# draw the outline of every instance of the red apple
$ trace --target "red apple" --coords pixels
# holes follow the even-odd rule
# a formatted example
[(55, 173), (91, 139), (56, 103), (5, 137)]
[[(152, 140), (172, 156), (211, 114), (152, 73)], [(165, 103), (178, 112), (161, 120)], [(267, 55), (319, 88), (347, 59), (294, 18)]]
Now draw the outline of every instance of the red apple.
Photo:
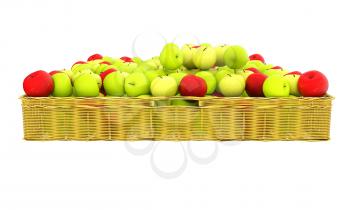
[(264, 97), (263, 88), (264, 81), (268, 78), (267, 77), (265, 74), (259, 73), (254, 73), (250, 75), (249, 75), (246, 81), (246, 91), (249, 96), (256, 97)]
[(112, 68), (110, 69), (108, 69), (101, 73), (100, 74), (101, 79), (102, 81), (102, 85), (105, 78), (109, 73), (116, 72), (117, 70)]
[(265, 61), (262, 55), (258, 54), (252, 54), (254, 55), (250, 55), (249, 58), (251, 60), (258, 60), (264, 63), (265, 63)]
[(305, 97), (320, 97), (324, 96), (327, 92), (328, 88), (328, 80), (325, 75), (320, 72), (315, 70), (311, 70), (301, 75), (298, 81), (298, 89), (301, 95)]
[(292, 74), (297, 75), (301, 75), (301, 72), (297, 71), (294, 71), (290, 72), (284, 75), (294, 75)]
[(37, 71), (30, 74), (24, 79), (23, 84), (23, 88), (27, 96), (34, 97), (45, 97), (49, 96), (52, 92), (54, 88), (54, 85), (53, 80), (50, 74), (42, 70)]
[(94, 54), (90, 56), (87, 60), (87, 61), (91, 61), (101, 59), (103, 58), (103, 56), (99, 54)]
[(182, 96), (195, 96), (202, 97), (206, 95), (207, 90), (207, 86), (205, 80), (200, 77), (193, 75), (186, 75), (181, 81), (179, 85), (179, 91)]
[(258, 69), (254, 68), (248, 68), (244, 70), (246, 70), (252, 71), (252, 72), (256, 73), (260, 73)]
[(133, 59), (129, 57), (125, 56), (124, 56), (119, 59), (123, 60), (125, 62), (133, 62)]
[(281, 69), (282, 71), (283, 68), (279, 66), (275, 66), (270, 69)]
[(52, 76), (57, 73), (62, 72), (58, 70), (54, 70), (49, 73), (51, 76)]
[(98, 63), (101, 64), (111, 65), (111, 63), (107, 61), (103, 61), (103, 62)]

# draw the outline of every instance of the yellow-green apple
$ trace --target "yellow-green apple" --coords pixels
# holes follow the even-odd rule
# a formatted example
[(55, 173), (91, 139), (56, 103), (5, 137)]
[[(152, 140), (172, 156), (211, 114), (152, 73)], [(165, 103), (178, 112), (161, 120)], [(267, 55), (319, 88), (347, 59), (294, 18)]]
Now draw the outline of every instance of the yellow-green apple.
[(295, 72), (291, 72), (283, 76), (287, 79), (288, 83), (289, 81), (290, 90), (290, 94), (296, 96), (300, 96), (300, 94), (298, 88), (298, 81), (301, 74), (300, 72), (294, 71)]
[(177, 83), (178, 86), (183, 78), (184, 77), (187, 75), (189, 75), (183, 71), (178, 71), (170, 74), (169, 75), (169, 76), (175, 79)]
[(67, 74), (72, 81), (73, 73), (73, 72), (69, 69), (64, 69), (66, 70), (61, 71)]
[(224, 68), (219, 68), (217, 72), (216, 71), (215, 76), (217, 84), (216, 91), (219, 92), (220, 92), (219, 87), (219, 85), (218, 85), (221, 80), (221, 79), (230, 74), (233, 74), (234, 72), (233, 70), (228, 68), (228, 67), (226, 68), (222, 67)]
[(216, 62), (216, 49), (210, 46), (202, 46), (198, 48), (197, 48), (194, 54), (193, 55), (193, 62), (195, 66), (199, 69), (203, 70), (207, 70), (214, 66)]
[(247, 79), (246, 80), (246, 92), (249, 96), (254, 97), (264, 97), (263, 88), (264, 81), (267, 79), (267, 76), (261, 73), (254, 73), (250, 75), (249, 75)]
[(100, 75), (102, 83), (103, 84), (105, 77), (109, 74), (113, 72), (116, 72), (117, 70), (113, 68), (109, 69), (101, 73)]
[(93, 71), (92, 70), (91, 64), (87, 63), (83, 64), (75, 64), (71, 69), (71, 70), (73, 73), (74, 74), (78, 72), (81, 72), (85, 70), (89, 70)]
[(226, 97), (236, 97), (241, 96), (245, 89), (245, 85), (244, 78), (240, 75), (233, 74), (229, 74), (220, 80), (220, 81), (218, 85), (221, 93), (223, 95)]
[(181, 50), (183, 55), (183, 65), (188, 69), (194, 69), (195, 67), (194, 63), (193, 62), (193, 56), (195, 52), (198, 49), (193, 47), (195, 45), (189, 44), (184, 44)]
[(128, 75), (125, 79), (125, 91), (128, 96), (132, 97), (136, 97), (141, 95), (145, 95), (149, 94), (150, 90), (150, 83), (148, 79), (143, 73), (139, 72), (135, 72)]
[(143, 63), (143, 60), (139, 57), (134, 57), (132, 58), (133, 62), (136, 62), (134, 63), (139, 64)]
[(290, 89), (289, 82), (281, 75), (276, 74), (278, 75), (273, 75), (269, 77), (264, 81), (263, 88), (263, 92), (266, 97), (288, 97), (290, 94)]
[(326, 76), (322, 73), (320, 72), (315, 70), (311, 70), (311, 71), (306, 72), (301, 75), (298, 81), (298, 89), (301, 95), (307, 97), (320, 97), (324, 96), (327, 92), (328, 88), (328, 80)]
[(107, 96), (122, 96), (125, 94), (124, 85), (125, 79), (123, 75), (118, 71), (113, 71), (115, 72), (111, 72), (104, 78), (103, 82), (103, 86)]
[(72, 86), (71, 81), (69, 77), (66, 73), (62, 72), (58, 72), (60, 73), (55, 73), (52, 77), (54, 84), (54, 89), (52, 93), (53, 96), (58, 97), (67, 97), (72, 95)]
[(94, 77), (93, 73), (84, 73), (79, 76), (79, 77), (75, 79), (74, 84), (75, 92), (76, 96), (81, 97), (97, 97), (99, 94), (99, 87), (96, 80), (95, 75)]
[(215, 91), (217, 84), (215, 76), (209, 71), (200, 71), (195, 75), (205, 80), (207, 87), (207, 93), (205, 94), (210, 95)]
[(279, 69), (269, 69), (262, 72), (264, 73), (264, 74), (268, 76), (276, 75), (280, 75), (282, 76), (288, 73), (288, 72), (287, 70)]
[(175, 96), (177, 92), (178, 86), (176, 81), (173, 77), (167, 76), (162, 76), (155, 78), (152, 82), (150, 87), (151, 91), (151, 94), (154, 96)]
[(216, 52), (216, 66), (219, 66), (220, 67), (225, 65), (224, 60), (224, 54), (226, 50), (229, 46), (227, 45), (220, 45), (215, 48)]
[(124, 72), (133, 73), (136, 68), (137, 70), (138, 65), (136, 63), (130, 62), (126, 62), (124, 63), (117, 68), (117, 70)]
[(49, 96), (52, 92), (54, 88), (54, 83), (52, 78), (50, 74), (42, 70), (38, 70), (30, 74), (24, 79), (23, 84), (23, 88), (27, 96), (34, 97), (45, 97)]
[(249, 60), (249, 59), (248, 55), (245, 49), (240, 46), (236, 46), (229, 46), (226, 50), (224, 54), (224, 64), (233, 69), (240, 69), (244, 67)]
[(247, 79), (249, 75), (253, 74), (255, 72), (248, 70), (243, 70), (237, 74), (239, 74), (239, 75), (243, 76), (243, 77), (246, 82), (246, 78)]
[(179, 87), (179, 91), (182, 96), (193, 96), (202, 97), (206, 95), (207, 90), (207, 86), (205, 80), (197, 76), (188, 74), (190, 75), (186, 75), (181, 81)]
[(99, 74), (93, 74), (94, 77), (97, 83), (99, 88), (103, 87), (102, 86), (102, 80)]
[(258, 60), (264, 63), (265, 63), (265, 60), (262, 55), (258, 54), (253, 54), (249, 56), (249, 59), (252, 60)]
[(181, 51), (177, 45), (173, 43), (167, 43), (163, 48), (159, 58), (160, 60), (160, 62), (165, 69), (166, 70), (175, 70), (179, 68), (179, 67), (183, 65), (183, 55)]

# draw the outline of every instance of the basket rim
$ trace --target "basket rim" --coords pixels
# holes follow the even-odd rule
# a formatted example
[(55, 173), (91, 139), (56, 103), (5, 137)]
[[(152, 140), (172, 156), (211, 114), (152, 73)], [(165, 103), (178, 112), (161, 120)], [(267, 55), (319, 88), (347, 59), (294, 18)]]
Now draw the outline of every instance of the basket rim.
[(229, 97), (207, 96), (202, 97), (188, 96), (176, 96), (164, 97), (166, 96), (156, 97), (152, 96), (146, 97), (128, 97), (124, 96), (120, 97), (113, 96), (103, 97), (97, 96), (99, 97), (77, 97), (73, 96), (65, 97), (31, 97), (24, 95), (20, 96), (19, 99), (22, 100), (40, 100), (44, 99), (49, 100), (92, 100), (96, 99), (101, 100), (148, 100), (152, 101), (157, 100), (170, 100), (174, 99), (195, 100), (199, 100), (197, 101), (206, 100), (212, 100), (210, 99), (219, 100), (262, 100), (260, 101), (269, 100), (324, 100), (333, 100), (336, 98), (335, 97), (329, 94), (326, 95), (321, 97), (302, 97), (304, 96), (296, 97)]

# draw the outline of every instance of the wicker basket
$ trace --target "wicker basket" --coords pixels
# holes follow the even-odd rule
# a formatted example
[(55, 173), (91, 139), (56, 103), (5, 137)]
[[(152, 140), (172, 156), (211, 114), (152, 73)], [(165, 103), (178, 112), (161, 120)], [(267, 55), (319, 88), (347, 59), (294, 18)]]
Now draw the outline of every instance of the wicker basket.
[[(52, 97), (37, 98), (29, 97), (21, 97), (23, 112), (24, 139), (29, 140), (175, 140), (267, 140), (329, 140), (331, 109), (333, 97), (327, 96), (319, 98), (292, 97), (288, 98), (218, 97), (174, 97), (166, 98), (158, 97), (140, 98), (110, 97), (82, 98), (70, 97), (66, 98)], [(170, 106), (171, 100), (183, 100), (183, 99), (195, 101), (198, 106)]]

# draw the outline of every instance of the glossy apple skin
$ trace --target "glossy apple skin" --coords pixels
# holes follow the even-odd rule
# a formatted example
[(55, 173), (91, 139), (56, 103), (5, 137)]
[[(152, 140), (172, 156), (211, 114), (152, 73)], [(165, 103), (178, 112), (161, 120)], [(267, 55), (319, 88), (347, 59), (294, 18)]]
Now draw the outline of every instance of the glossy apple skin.
[(207, 86), (205, 80), (197, 76), (193, 75), (188, 75), (184, 77), (183, 78), (180, 83), (179, 87), (179, 91), (182, 96), (193, 96), (202, 97), (206, 95), (207, 90)]
[(250, 75), (249, 75), (246, 81), (246, 91), (249, 96), (254, 97), (264, 97), (263, 88), (264, 81), (267, 79), (267, 76), (263, 74), (259, 73), (254, 73)]
[(38, 70), (30, 74), (24, 79), (23, 84), (23, 88), (27, 96), (34, 97), (46, 97), (50, 95), (53, 91), (54, 87), (54, 83), (52, 78), (50, 74), (42, 70)]
[(253, 54), (249, 56), (249, 59), (252, 60), (259, 60), (264, 63), (265, 63), (265, 60), (262, 55), (258, 54)]
[(99, 54), (94, 54), (90, 56), (87, 60), (88, 61), (98, 60), (103, 59), (103, 56)]
[(301, 95), (305, 97), (320, 97), (324, 96), (327, 92), (328, 88), (328, 80), (326, 76), (322, 73), (318, 71), (314, 70), (306, 72), (305, 73), (301, 75), (298, 81), (298, 89)]

